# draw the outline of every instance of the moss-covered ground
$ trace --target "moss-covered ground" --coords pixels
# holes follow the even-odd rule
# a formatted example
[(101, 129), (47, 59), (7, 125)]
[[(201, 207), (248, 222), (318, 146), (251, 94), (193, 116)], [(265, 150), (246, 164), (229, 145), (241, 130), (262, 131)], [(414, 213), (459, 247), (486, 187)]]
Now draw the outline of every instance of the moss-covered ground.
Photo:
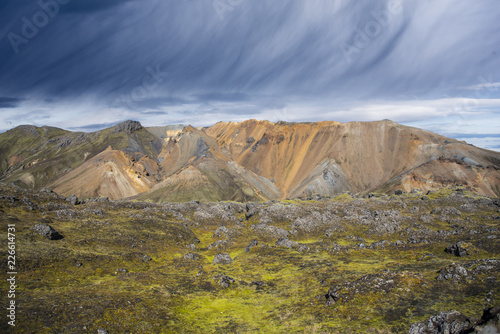
[[(443, 311), (456, 310), (472, 317), (480, 317), (484, 307), (493, 305), (500, 300), (500, 217), (498, 200), (477, 196), (461, 189), (445, 189), (425, 196), (421, 193), (355, 198), (347, 195), (316, 201), (293, 201), (243, 204), (237, 203), (209, 203), (161, 204), (126, 202), (94, 202), (74, 206), (53, 193), (34, 193), (0, 184), (1, 271), (7, 273), (7, 225), (15, 225), (17, 286), (16, 295), (16, 327), (8, 326), (5, 315), (8, 285), (2, 282), (0, 331), (16, 333), (96, 333), (99, 327), (113, 333), (406, 333), (411, 324)], [(436, 280), (441, 269), (458, 264), (467, 268), (468, 275), (454, 279)], [(48, 224), (64, 237), (59, 240), (50, 240), (31, 228), (36, 224)], [(445, 248), (461, 240), (469, 255), (460, 257), (445, 252)], [(227, 275), (235, 280), (227, 289), (213, 279), (218, 275)], [(214, 264), (213, 260), (218, 253), (230, 254), (233, 263)], [(290, 248), (276, 245), (276, 241), (283, 238), (283, 232), (293, 244)], [(338, 298), (327, 305), (326, 295), (330, 289), (338, 291)], [(259, 242), (246, 253), (245, 248), (255, 238)], [(197, 253), (198, 259), (184, 259), (187, 253)], [(482, 263), (484, 259), (499, 260), (486, 266)], [(217, 248), (213, 243), (219, 240), (226, 241)], [(248, 211), (255, 213), (247, 220)]]

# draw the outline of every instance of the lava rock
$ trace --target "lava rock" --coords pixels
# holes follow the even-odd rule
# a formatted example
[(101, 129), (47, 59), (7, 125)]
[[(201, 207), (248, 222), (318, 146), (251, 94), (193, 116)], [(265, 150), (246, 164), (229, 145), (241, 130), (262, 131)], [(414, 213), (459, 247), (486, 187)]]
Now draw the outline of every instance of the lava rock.
[(458, 242), (454, 244), (449, 246), (445, 249), (446, 252), (456, 256), (463, 257), (469, 255), (469, 254), (466, 248), (464, 247), (462, 242)]
[(201, 256), (197, 254), (193, 253), (189, 253), (185, 255), (184, 254), (184, 259), (189, 260), (197, 260), (201, 259)]
[(147, 255), (143, 255), (142, 257), (142, 261), (144, 262), (148, 262), (152, 260), (151, 256)]
[(258, 243), (257, 239), (254, 239), (254, 241), (253, 239), (247, 247), (245, 247), (245, 252), (249, 252), (251, 249), (252, 248), (258, 245)]
[(245, 216), (247, 220), (254, 216), (255, 214), (255, 210), (253, 209), (248, 210), (250, 211), (245, 212)]
[(282, 228), (270, 225), (264, 224), (255, 224), (250, 226), (251, 229), (256, 231), (258, 233), (268, 237), (280, 239), (278, 238), (287, 238), (289, 234), (290, 233), (286, 230)]
[(436, 280), (452, 280), (456, 282), (463, 278), (465, 278), (468, 274), (467, 270), (463, 267), (459, 265), (452, 265), (442, 269), (439, 271), (439, 275)]
[(477, 333), (483, 334), (496, 333), (500, 333), (500, 305), (495, 307), (485, 308), (482, 316), (476, 327), (474, 328)]
[(425, 261), (429, 260), (436, 257), (435, 256), (435, 255), (431, 253), (427, 253), (423, 255), (419, 258), (419, 261)]
[(214, 276), (214, 279), (217, 283), (218, 284), (224, 288), (224, 289), (229, 288), (232, 283), (235, 283), (235, 279), (231, 277), (224, 275), (216, 275), (218, 276)]
[(218, 240), (211, 244), (210, 244), (208, 248), (211, 250), (211, 249), (215, 249), (219, 248), (224, 249), (227, 247), (228, 243), (228, 241), (226, 240)]
[(47, 224), (36, 224), (32, 229), (36, 231), (41, 235), (49, 239), (50, 240), (58, 240), (63, 238), (63, 236), (49, 225)]
[(397, 246), (402, 246), (406, 243), (405, 242), (401, 240), (397, 240), (394, 244)]
[(429, 334), (456, 334), (469, 332), (473, 327), (472, 321), (464, 315), (456, 311), (452, 311), (450, 312), (443, 312), (437, 315), (431, 317), (427, 320), (423, 322), (417, 323), (412, 325), (409, 331), (409, 334), (420, 334), (424, 333)]
[(291, 248), (298, 245), (298, 243), (292, 241), (287, 238), (281, 238), (277, 240), (275, 244), (278, 247), (284, 247)]
[(228, 264), (233, 262), (229, 254), (218, 254), (214, 257), (213, 264)]
[(298, 249), (296, 249), (300, 252), (304, 252), (306, 253), (310, 251), (310, 247), (305, 244), (299, 244)]
[(338, 290), (338, 287), (331, 287), (328, 292), (325, 296), (326, 300), (326, 305), (329, 306), (333, 304), (338, 301), (341, 297), (341, 296)]
[(211, 237), (215, 238), (218, 237), (222, 237), (228, 234), (229, 233), (229, 229), (225, 226), (219, 226), (216, 230), (213, 236)]
[(80, 204), (80, 202), (77, 196), (73, 194), (74, 195), (70, 195), (72, 196), (66, 198), (66, 202), (67, 200), (70, 204), (75, 205)]
[(254, 285), (257, 287), (265, 287), (266, 285), (267, 284), (263, 281), (254, 281), (249, 284)]

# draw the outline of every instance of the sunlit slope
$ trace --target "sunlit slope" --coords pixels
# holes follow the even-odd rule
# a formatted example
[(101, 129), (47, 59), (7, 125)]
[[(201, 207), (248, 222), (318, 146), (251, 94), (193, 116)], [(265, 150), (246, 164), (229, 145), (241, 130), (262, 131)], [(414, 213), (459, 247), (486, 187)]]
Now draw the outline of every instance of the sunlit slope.
[(157, 172), (157, 164), (146, 156), (138, 160), (121, 151), (113, 150), (109, 148), (84, 163), (48, 186), (61, 195), (69, 196), (73, 193), (85, 198), (103, 196), (112, 199), (119, 199), (136, 195), (149, 190), (155, 184), (155, 180), (154, 176)]
[[(480, 193), (491, 195), (498, 192), (498, 181), (500, 161), (500, 153), (480, 149), (464, 143), (420, 129), (403, 126), (392, 121), (339, 123), (335, 122), (300, 123), (276, 123), (251, 120), (240, 123), (219, 123), (205, 130), (208, 134), (216, 138), (223, 151), (241, 165), (269, 179), (273, 179), (285, 197), (294, 197), (314, 193), (327, 195), (349, 190), (354, 192), (373, 191), (383, 188), (391, 190), (386, 183), (422, 165), (435, 161), (432, 168), (418, 176), (422, 178), (417, 187), (432, 189), (441, 187), (457, 181), (456, 164), (473, 171), (462, 178), (460, 183), (467, 184)], [(486, 183), (476, 187), (474, 183), (469, 182), (470, 178), (478, 178), (487, 172), (488, 176)], [(408, 190), (411, 186), (408, 182), (402, 181), (401, 186)], [(437, 173), (439, 177), (432, 177)]]
[(500, 196), (500, 153), (486, 150), (421, 129), (404, 126), (391, 121), (340, 123), (336, 122), (292, 123), (249, 120), (240, 123), (220, 122), (211, 127), (201, 129), (190, 126), (168, 126), (145, 128), (138, 122), (127, 121), (108, 129), (91, 133), (75, 133), (55, 128), (26, 126), (21, 126), (0, 135), (0, 182), (12, 183), (25, 188), (38, 189), (49, 187), (65, 195), (75, 194), (84, 197), (105, 196), (115, 199), (133, 197), (142, 200), (163, 201), (210, 201), (231, 200), (238, 201), (283, 199), (318, 195), (329, 196), (349, 191), (354, 193), (408, 191), (416, 188), (426, 191), (460, 184), (477, 193), (489, 196)]
[(150, 191), (137, 198), (144, 200), (149, 199), (157, 202), (174, 201), (179, 202), (194, 200), (210, 201), (233, 200), (237, 201), (256, 200), (264, 200), (280, 197), (280, 192), (272, 182), (240, 166), (222, 153), (215, 139), (192, 127), (187, 127), (166, 141), (163, 149), (159, 156), (160, 166), (165, 178)]

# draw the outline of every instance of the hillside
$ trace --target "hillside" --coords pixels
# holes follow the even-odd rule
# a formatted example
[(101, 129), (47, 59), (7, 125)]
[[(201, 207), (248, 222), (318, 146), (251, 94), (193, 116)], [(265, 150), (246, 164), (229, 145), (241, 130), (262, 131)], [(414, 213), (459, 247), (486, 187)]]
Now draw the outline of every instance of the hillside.
[(307, 198), (313, 195), (330, 196), (348, 192), (363, 194), (372, 193), (389, 193), (399, 190), (409, 192), (413, 189), (427, 191), (459, 184), (476, 193), (488, 196), (500, 196), (500, 153), (486, 150), (423, 130), (401, 125), (391, 121), (340, 123), (336, 122), (294, 123), (249, 120), (240, 123), (221, 122), (207, 128), (197, 129), (190, 126), (172, 126), (143, 128), (139, 122), (128, 121), (111, 128), (91, 133), (74, 133), (59, 129), (46, 127), (21, 126), (0, 135), (0, 181), (31, 189), (50, 188), (65, 196), (94, 197), (104, 196), (113, 199), (134, 198), (142, 200), (184, 202), (193, 200), (208, 201), (255, 201), (292, 198)]
[(458, 183), (467, 185), (479, 193), (492, 196), (499, 194), (500, 176), (500, 154), (474, 147), (462, 142), (419, 129), (403, 126), (392, 121), (339, 123), (335, 122), (301, 123), (296, 124), (263, 122), (250, 120), (242, 123), (218, 123), (205, 131), (217, 139), (219, 144), (230, 157), (245, 167), (269, 179), (274, 179), (278, 188), (282, 190), (284, 197), (295, 197), (318, 193), (324, 195), (331, 195), (344, 191), (361, 192), (392, 191), (399, 189), (410, 191), (415, 188), (430, 190)]

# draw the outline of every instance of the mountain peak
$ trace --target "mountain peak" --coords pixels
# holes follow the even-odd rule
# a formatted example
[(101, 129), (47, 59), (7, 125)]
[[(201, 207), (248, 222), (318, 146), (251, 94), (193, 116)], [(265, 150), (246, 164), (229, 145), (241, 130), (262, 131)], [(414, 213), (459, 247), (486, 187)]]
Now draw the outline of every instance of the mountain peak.
[[(313, 193), (327, 196), (349, 191), (356, 193), (379, 192), (390, 193), (396, 190), (410, 191), (415, 188), (426, 191), (454, 184), (461, 184), (480, 194), (498, 197), (500, 184), (500, 153), (472, 147), (428, 131), (401, 125), (391, 121), (337, 123), (332, 121), (312, 123), (295, 123), (250, 120), (239, 123), (227, 122), (200, 129), (190, 126), (167, 126), (143, 129), (138, 121), (126, 121), (106, 130), (103, 136), (69, 132), (55, 128), (26, 126), (0, 135), (0, 182), (16, 182), (27, 187), (50, 187), (64, 195), (104, 196), (119, 199), (140, 189), (145, 199), (149, 196), (158, 200), (201, 199), (220, 199), (235, 200), (310, 197)], [(177, 191), (183, 187), (183, 197), (169, 194)], [(204, 175), (201, 179), (192, 175), (193, 169)], [(111, 145), (112, 149), (104, 150)]]
[(14, 130), (20, 131), (28, 135), (33, 136), (38, 136), (39, 134), (36, 126), (30, 125), (20, 125), (13, 129)]
[(131, 134), (142, 129), (143, 128), (140, 122), (131, 120), (128, 120), (121, 123), (120, 123), (113, 127), (113, 131), (114, 133), (125, 132), (129, 134)]

